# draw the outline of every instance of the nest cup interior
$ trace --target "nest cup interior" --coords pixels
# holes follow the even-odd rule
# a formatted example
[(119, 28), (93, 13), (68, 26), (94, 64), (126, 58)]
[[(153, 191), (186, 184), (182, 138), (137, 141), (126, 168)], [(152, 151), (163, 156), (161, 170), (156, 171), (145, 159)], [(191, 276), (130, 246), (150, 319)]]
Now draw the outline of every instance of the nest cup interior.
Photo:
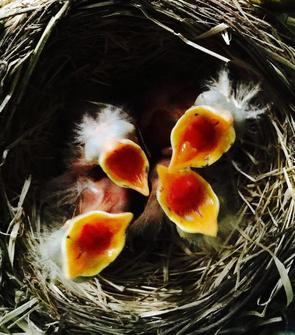
[[(67, 147), (72, 135), (73, 126), (81, 116), (86, 101), (102, 102), (126, 106), (136, 118), (141, 114), (150, 90), (157, 88), (155, 95), (170, 86), (192, 87), (199, 93), (204, 87), (204, 82), (216, 73), (224, 64), (219, 60), (195, 49), (141, 15), (130, 17), (104, 16), (97, 11), (90, 11), (71, 13), (57, 25), (41, 57), (19, 109), (14, 117), (15, 131), (20, 133), (27, 129), (28, 137), (13, 151), (5, 176), (19, 186), (29, 173), (33, 181), (26, 205), (30, 224), (19, 247), (26, 251), (17, 262), (21, 273), (32, 294), (38, 297), (44, 310), (55, 320), (64, 320), (64, 333), (153, 334), (161, 329), (163, 334), (196, 334), (224, 328), (238, 311), (254, 308), (260, 312), (269, 307), (267, 303), (260, 307), (256, 305), (257, 299), (270, 301), (280, 277), (274, 262), (273, 252), (283, 261), (289, 258), (291, 238), (289, 232), (294, 215), (282, 169), (288, 167), (279, 134), (285, 121), (283, 114), (279, 114), (274, 106), (258, 121), (250, 121), (247, 125), (244, 141), (238, 141), (221, 162), (212, 166), (211, 181), (221, 188), (225, 178), (235, 185), (233, 193), (230, 187), (227, 196), (234, 210), (230, 226), (220, 232), (218, 240), (202, 238), (195, 248), (187, 244), (176, 234), (174, 226), (165, 222), (158, 237), (152, 242), (143, 236), (128, 244), (118, 259), (108, 268), (89, 282), (77, 283), (64, 282), (58, 278), (52, 279), (35, 256), (37, 252), (40, 234), (46, 221), (38, 199), (47, 181), (64, 172)], [(222, 37), (218, 34), (202, 41), (202, 45), (236, 59), (229, 67), (234, 79), (262, 81), (261, 104), (278, 102), (280, 97), (272, 94), (271, 83), (265, 83), (265, 75), (249, 58), (249, 67), (238, 61), (246, 55), (242, 45), (234, 42), (230, 49), (225, 47)], [(176, 102), (181, 97), (175, 93)]]

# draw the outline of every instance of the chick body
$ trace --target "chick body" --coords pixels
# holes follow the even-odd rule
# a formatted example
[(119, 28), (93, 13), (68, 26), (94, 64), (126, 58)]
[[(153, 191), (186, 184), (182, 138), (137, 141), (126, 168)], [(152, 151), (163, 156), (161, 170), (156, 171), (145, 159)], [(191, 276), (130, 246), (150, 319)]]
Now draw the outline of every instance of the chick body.
[(119, 186), (133, 189), (147, 196), (149, 192), (147, 178), (148, 178), (149, 162), (144, 152), (139, 145), (134, 124), (128, 114), (120, 108), (110, 105), (105, 105), (102, 109), (98, 109), (95, 115), (85, 115), (82, 120), (77, 126), (76, 131), (75, 143), (80, 151), (80, 163), (85, 165), (92, 164), (94, 165), (99, 164), (103, 170), (111, 180)]

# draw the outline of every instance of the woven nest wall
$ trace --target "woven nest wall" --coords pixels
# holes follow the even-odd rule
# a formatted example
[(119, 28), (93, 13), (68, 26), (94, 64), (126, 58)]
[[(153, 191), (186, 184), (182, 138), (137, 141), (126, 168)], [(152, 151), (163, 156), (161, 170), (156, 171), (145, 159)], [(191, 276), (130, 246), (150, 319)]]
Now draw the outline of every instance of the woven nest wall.
[[(1, 324), (3, 331), (11, 332), (21, 329), (26, 332), (72, 334), (225, 334), (243, 333), (260, 323), (282, 322), (281, 313), (293, 301), (294, 271), (294, 218), (295, 190), (294, 167), (295, 151), (294, 86), (295, 52), (292, 46), (293, 33), (279, 22), (269, 23), (263, 19), (264, 13), (246, 1), (139, 1), (37, 1), (8, 3), (1, 11), (1, 103), (0, 107), (2, 160), (1, 165), (1, 302), (5, 308)], [(260, 103), (269, 107), (259, 122), (249, 122), (245, 138), (231, 154), (231, 169), (227, 172), (237, 185), (238, 205), (232, 229), (217, 247), (205, 243), (194, 249), (178, 237), (172, 228), (166, 227), (152, 243), (143, 239), (126, 249), (113, 265), (89, 282), (75, 283), (52, 280), (34, 256), (37, 252), (42, 222), (40, 195), (47, 181), (64, 171), (63, 156), (80, 100), (91, 100), (126, 105), (138, 114), (149, 88), (188, 82), (199, 90), (205, 81), (226, 64), (235, 79), (252, 80), (261, 83)]]

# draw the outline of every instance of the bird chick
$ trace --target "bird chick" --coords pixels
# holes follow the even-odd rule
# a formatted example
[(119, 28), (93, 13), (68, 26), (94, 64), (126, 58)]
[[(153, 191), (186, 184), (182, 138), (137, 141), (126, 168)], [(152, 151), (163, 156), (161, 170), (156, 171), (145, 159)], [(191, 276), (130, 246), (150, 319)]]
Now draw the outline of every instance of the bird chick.
[(93, 210), (77, 216), (66, 222), (64, 228), (65, 232), (61, 240), (61, 252), (63, 273), (67, 279), (76, 279), (80, 277), (91, 277), (96, 275), (116, 259), (123, 249), (125, 244), (126, 230), (133, 217), (133, 213), (121, 213), (115, 214), (97, 210)]
[[(52, 225), (48, 226), (48, 232), (44, 237), (44, 243), (40, 244), (42, 258), (53, 274), (60, 273), (62, 278), (75, 280), (81, 277), (91, 277), (97, 274), (115, 260), (125, 246), (126, 231), (134, 215), (129, 212), (131, 200), (130, 195), (131, 190), (119, 187), (108, 178), (85, 164), (81, 169), (81, 161), (73, 161), (70, 169), (52, 182), (49, 189), (52, 194), (57, 190), (56, 195), (53, 199), (56, 205), (50, 209)], [(63, 216), (58, 217), (56, 213), (61, 208), (70, 208), (71, 210), (64, 211)]]
[(181, 237), (187, 241), (192, 247), (197, 247), (198, 249), (213, 250), (218, 250), (224, 247), (225, 241), (229, 239), (232, 234), (234, 234), (234, 227), (239, 220), (239, 214), (238, 214), (241, 204), (236, 182), (237, 175), (229, 159), (225, 159), (214, 164), (199, 171), (210, 185), (218, 198), (220, 207), (217, 220), (218, 224), (218, 236), (213, 236), (196, 233), (187, 233), (177, 227), (177, 231)]
[(157, 170), (159, 177), (159, 181), (157, 191), (157, 198), (163, 210), (169, 219), (176, 224), (177, 228), (180, 232), (192, 234), (198, 233), (210, 236), (217, 236), (217, 220), (219, 209), (219, 200), (208, 182), (197, 173), (189, 169), (172, 170), (163, 165), (158, 165)]
[(138, 144), (135, 127), (127, 113), (120, 108), (110, 105), (104, 105), (104, 107), (98, 110), (94, 116), (89, 114), (84, 116), (81, 122), (76, 129), (75, 143), (80, 149), (80, 167), (84, 165), (100, 165), (102, 169), (113, 182), (119, 186), (133, 189), (147, 196), (149, 192), (147, 177), (148, 179), (149, 162), (144, 152)]
[(197, 106), (189, 109), (178, 121), (171, 134), (172, 156), (170, 167), (176, 169), (191, 167), (200, 168), (215, 163), (231, 146), (234, 142), (236, 137), (233, 125), (233, 119), (231, 115), (221, 115), (215, 112), (215, 110), (209, 107)]
[(234, 90), (227, 71), (224, 70), (219, 73), (218, 79), (208, 83), (207, 90), (199, 95), (194, 104), (177, 122), (171, 133), (172, 157), (170, 165), (171, 168), (177, 168), (194, 167), (198, 168), (213, 164), (226, 152), (227, 152), (235, 141), (237, 133), (240, 138), (243, 134), (246, 120), (256, 118), (266, 110), (249, 102), (259, 93), (259, 85), (238, 83), (235, 90)]

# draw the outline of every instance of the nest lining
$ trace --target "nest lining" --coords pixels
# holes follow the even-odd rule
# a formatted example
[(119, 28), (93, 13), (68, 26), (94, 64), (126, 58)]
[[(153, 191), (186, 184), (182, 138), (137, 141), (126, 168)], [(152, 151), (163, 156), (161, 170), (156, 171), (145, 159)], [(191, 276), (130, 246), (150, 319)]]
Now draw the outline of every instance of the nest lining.
[[(145, 3), (107, 4), (103, 6), (95, 2), (59, 6), (55, 3), (45, 2), (36, 10), (31, 9), (28, 14), (9, 20), (2, 46), (8, 65), (18, 58), (15, 77), (4, 65), (6, 77), (4, 92), (12, 92), (12, 100), (4, 104), (5, 117), (3, 121), (9, 154), (2, 169), (2, 182), (11, 207), (7, 211), (7, 217), (14, 214), (16, 218), (9, 226), (10, 237), (2, 242), (8, 246), (8, 258), (14, 261), (14, 267), (6, 270), (24, 280), (31, 302), (28, 312), (38, 301), (40, 312), (31, 312), (31, 318), (41, 327), (66, 333), (129, 334), (184, 334), (209, 332), (231, 333), (232, 320), (241, 313), (239, 320), (248, 318), (251, 310), (266, 314), (271, 308), (271, 301), (285, 288), (288, 304), (292, 299), (292, 291), (286, 269), (290, 269), (294, 256), (293, 227), (294, 221), (293, 176), (294, 152), (290, 144), (294, 136), (294, 121), (288, 99), (283, 92), (291, 87), (292, 78), (284, 77), (292, 64), (294, 50), (286, 45), (266, 22), (252, 16), (252, 8), (242, 2), (237, 6), (223, 2), (177, 2), (158, 1)], [(42, 268), (35, 258), (43, 222), (38, 209), (38, 195), (46, 180), (60, 173), (63, 169), (62, 160), (64, 144), (70, 136), (69, 121), (75, 118), (75, 103), (71, 97), (127, 104), (136, 111), (140, 106), (140, 96), (161, 77), (166, 80), (191, 81), (197, 85), (220, 66), (220, 62), (186, 45), (191, 40), (233, 60), (231, 70), (239, 78), (261, 80), (263, 89), (262, 102), (274, 103), (261, 123), (251, 125), (244, 143), (233, 152), (233, 174), (237, 183), (241, 206), (231, 234), (221, 246), (209, 248), (207, 243), (195, 250), (182, 242), (168, 226), (152, 247), (127, 249), (113, 266), (89, 283), (78, 284), (54, 281), (45, 276)], [(54, 28), (54, 19), (47, 30), (49, 41), (40, 58), (31, 57), (27, 70), (21, 67), (23, 55), (30, 52), (22, 47), (21, 41), (38, 41), (42, 29), (53, 15), (67, 17)], [(230, 47), (226, 46), (218, 31), (223, 29), (220, 22), (232, 27), (233, 38)], [(26, 196), (25, 215), (21, 216), (23, 201), (17, 197), (25, 179), (31, 174), (33, 178), (28, 180), (23, 189)], [(204, 40), (197, 40), (195, 36), (213, 28)], [(16, 232), (18, 237), (16, 258), (12, 237)], [(181, 42), (170, 31), (180, 31)], [(31, 26), (32, 36), (21, 33)], [(19, 287), (17, 283), (9, 284), (6, 276), (5, 286)], [(56, 325), (49, 326), (51, 320), (60, 320)], [(167, 69), (173, 69), (171, 77), (166, 75)], [(12, 299), (6, 294), (5, 306)], [(248, 21), (250, 17), (256, 22), (257, 26)], [(292, 267), (288, 274), (292, 280), (293, 271)], [(287, 301), (282, 297), (281, 306)], [(25, 256), (19, 257), (19, 250)], [(179, 59), (186, 60), (181, 65)]]

